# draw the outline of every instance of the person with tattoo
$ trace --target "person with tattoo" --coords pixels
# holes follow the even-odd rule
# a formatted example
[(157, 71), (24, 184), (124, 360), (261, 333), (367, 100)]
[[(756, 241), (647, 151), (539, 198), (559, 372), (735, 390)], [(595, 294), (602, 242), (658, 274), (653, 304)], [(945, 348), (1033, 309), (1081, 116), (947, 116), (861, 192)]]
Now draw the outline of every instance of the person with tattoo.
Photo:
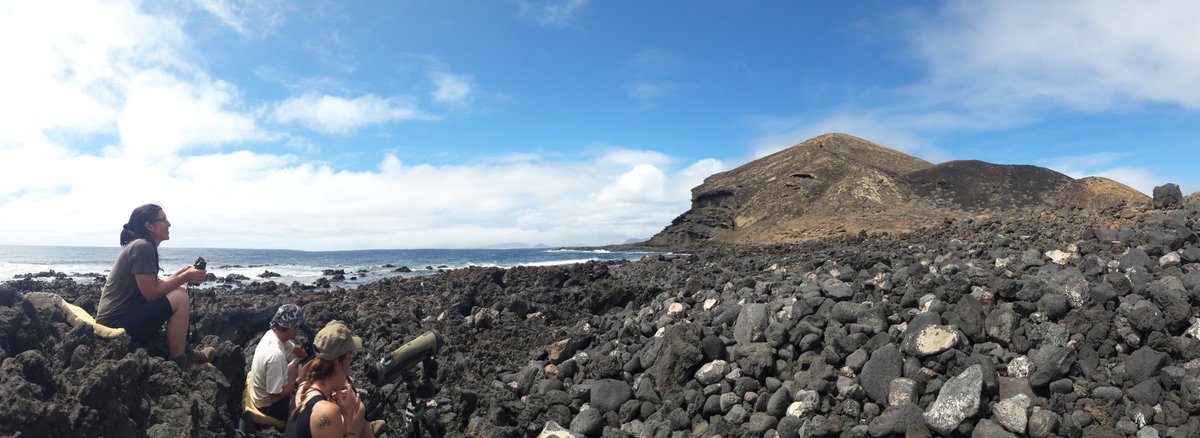
[(314, 340), (316, 355), (310, 364), (307, 378), (298, 392), (296, 407), (288, 418), (284, 436), (288, 438), (329, 437), (373, 437), (372, 425), (364, 419), (364, 406), (349, 378), (351, 363), (354, 355), (362, 346), (361, 338), (353, 335), (348, 327), (342, 321), (332, 321), (317, 333)]

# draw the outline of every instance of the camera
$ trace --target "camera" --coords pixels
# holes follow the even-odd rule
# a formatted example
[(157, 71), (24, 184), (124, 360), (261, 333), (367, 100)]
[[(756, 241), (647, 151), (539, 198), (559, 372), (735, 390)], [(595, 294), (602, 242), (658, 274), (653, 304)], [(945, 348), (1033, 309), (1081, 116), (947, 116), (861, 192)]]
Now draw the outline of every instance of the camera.
[[(196, 269), (205, 270), (207, 265), (206, 260), (202, 257), (198, 257), (193, 265)], [(187, 283), (194, 286), (200, 284), (204, 281), (203, 280), (193, 283), (191, 282)]]
[(316, 354), (314, 342), (315, 340), (316, 331), (313, 327), (306, 323), (301, 323), (299, 329), (305, 336), (306, 340), (303, 342), (302, 347), (305, 352), (305, 357), (301, 359), (300, 364), (304, 364), (314, 358)]
[[(404, 372), (422, 362), (430, 359), (437, 354), (444, 340), (440, 334), (435, 331), (429, 331), (402, 345), (386, 355), (379, 362), (367, 364), (365, 374), (376, 386), (382, 386), (395, 380)], [(428, 374), (433, 370), (427, 369), (424, 373)], [(430, 364), (430, 369), (437, 364)]]

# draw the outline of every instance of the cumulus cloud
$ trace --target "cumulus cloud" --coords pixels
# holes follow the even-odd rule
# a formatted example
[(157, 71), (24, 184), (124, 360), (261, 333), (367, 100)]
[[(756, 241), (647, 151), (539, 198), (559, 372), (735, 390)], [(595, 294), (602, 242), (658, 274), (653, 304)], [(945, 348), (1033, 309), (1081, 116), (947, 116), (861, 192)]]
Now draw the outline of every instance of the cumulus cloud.
[(374, 170), (347, 171), (302, 161), (290, 156), (241, 151), (176, 157), (171, 165), (146, 166), (146, 161), (129, 155), (99, 156), (76, 154), (50, 146), (48, 156), (36, 160), (44, 170), (52, 165), (68, 171), (45, 172), (41, 179), (3, 181), (10, 191), (0, 194), (0, 222), (19, 233), (5, 237), (6, 243), (108, 245), (132, 208), (148, 201), (161, 201), (173, 221), (172, 246), (326, 249), (367, 248), (475, 247), (508, 242), (542, 243), (567, 245), (621, 243), (628, 238), (648, 238), (689, 207), (689, 189), (725, 166), (717, 160), (702, 160), (679, 169), (663, 167), (658, 153), (625, 150), (574, 161), (570, 160), (463, 165), (406, 164), (391, 154), (382, 158)]
[(194, 83), (182, 81), (173, 76), (150, 70), (138, 74), (131, 79), (125, 102), (118, 112), (117, 125), (126, 153), (152, 155), (171, 154), (189, 146), (200, 145), (220, 145), (264, 135), (259, 133), (252, 115), (233, 112), (224, 109), (234, 105), (236, 91), (223, 82)]
[(545, 26), (561, 28), (572, 24), (576, 16), (587, 4), (589, 0), (518, 0), (520, 16)]
[[(261, 142), (303, 155), (313, 147), (312, 139), (285, 131), (269, 132), (257, 125), (261, 119), (339, 135), (377, 124), (435, 119), (406, 98), (370, 94), (302, 92), (273, 104), (247, 104), (236, 85), (210, 77), (193, 53), (178, 16), (159, 16), (141, 9), (138, 1), (76, 2), (70, 15), (45, 2), (23, 2), (0, 14), (0, 50), (24, 61), (0, 72), (0, 179), (0, 223), (4, 224), (3, 244), (116, 245), (118, 228), (135, 206), (148, 202), (161, 202), (173, 221), (173, 246), (326, 249), (447, 247), (482, 247), (497, 243), (604, 244), (651, 236), (689, 206), (688, 190), (725, 165), (713, 159), (682, 165), (679, 159), (654, 151), (604, 146), (583, 157), (520, 152), (503, 160), (459, 165), (408, 163), (386, 154), (369, 170), (339, 170), (305, 156), (246, 149)], [(422, 64), (421, 72), (435, 71), (431, 101), (448, 105), (468, 103), (478, 94), (471, 77), (439, 65)], [(229, 27), (245, 31), (258, 25), (248, 9), (259, 3), (204, 0), (200, 4)], [(565, 23), (585, 2), (543, 3), (549, 22)], [(344, 89), (310, 84), (298, 90)]]
[(403, 98), (393, 97), (385, 98), (369, 94), (354, 98), (347, 98), (315, 93), (307, 93), (300, 96), (292, 97), (278, 103), (273, 110), (273, 116), (276, 121), (287, 124), (297, 124), (319, 132), (335, 134), (347, 134), (366, 126), (377, 124), (410, 120), (432, 120), (434, 117), (421, 111), (415, 104)]
[(1034, 0), (993, 0), (972, 2), (947, 2), (937, 16), (915, 24), (913, 36), (917, 53), (929, 64), (932, 74), (930, 86), (972, 106), (989, 106), (1054, 104), (1081, 110), (1108, 110), (1132, 103), (1166, 103), (1196, 110), (1200, 104), (1200, 47), (1195, 23), (1200, 17), (1200, 3), (1188, 0), (1095, 2), (1086, 0), (1067, 0), (1048, 3)]

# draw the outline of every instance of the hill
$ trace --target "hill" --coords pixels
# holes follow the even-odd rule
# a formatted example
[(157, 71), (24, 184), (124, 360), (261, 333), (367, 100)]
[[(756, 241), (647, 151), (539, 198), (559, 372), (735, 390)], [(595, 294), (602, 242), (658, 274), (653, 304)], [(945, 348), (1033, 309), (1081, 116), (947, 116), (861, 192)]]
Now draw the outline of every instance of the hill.
[(908, 231), (935, 219), (1004, 212), (1035, 206), (1069, 206), (1094, 209), (1122, 202), (1146, 202), (1149, 197), (1116, 181), (1095, 176), (1077, 180), (1052, 170), (1031, 165), (1002, 165), (973, 160), (935, 164), (851, 135), (833, 133), (819, 136), (731, 170), (710, 176), (692, 191), (692, 207), (646, 243), (653, 246), (687, 246), (706, 243), (766, 243), (794, 241), (861, 231)]

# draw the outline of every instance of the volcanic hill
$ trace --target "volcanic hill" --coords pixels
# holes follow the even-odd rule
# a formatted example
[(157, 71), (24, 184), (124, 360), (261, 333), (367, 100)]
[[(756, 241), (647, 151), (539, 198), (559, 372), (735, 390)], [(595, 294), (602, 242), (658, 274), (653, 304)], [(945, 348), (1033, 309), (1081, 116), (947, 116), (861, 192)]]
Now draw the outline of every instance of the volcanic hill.
[(692, 207), (646, 243), (653, 246), (687, 246), (708, 243), (766, 243), (794, 241), (861, 231), (909, 231), (942, 218), (1005, 212), (1034, 206), (1067, 206), (1095, 209), (1122, 202), (1145, 203), (1149, 197), (1116, 181), (1101, 177), (1073, 178), (1049, 169), (1026, 165), (1001, 165), (972, 160), (935, 164), (851, 135), (833, 133), (819, 136), (731, 170), (712, 175), (692, 191)]

